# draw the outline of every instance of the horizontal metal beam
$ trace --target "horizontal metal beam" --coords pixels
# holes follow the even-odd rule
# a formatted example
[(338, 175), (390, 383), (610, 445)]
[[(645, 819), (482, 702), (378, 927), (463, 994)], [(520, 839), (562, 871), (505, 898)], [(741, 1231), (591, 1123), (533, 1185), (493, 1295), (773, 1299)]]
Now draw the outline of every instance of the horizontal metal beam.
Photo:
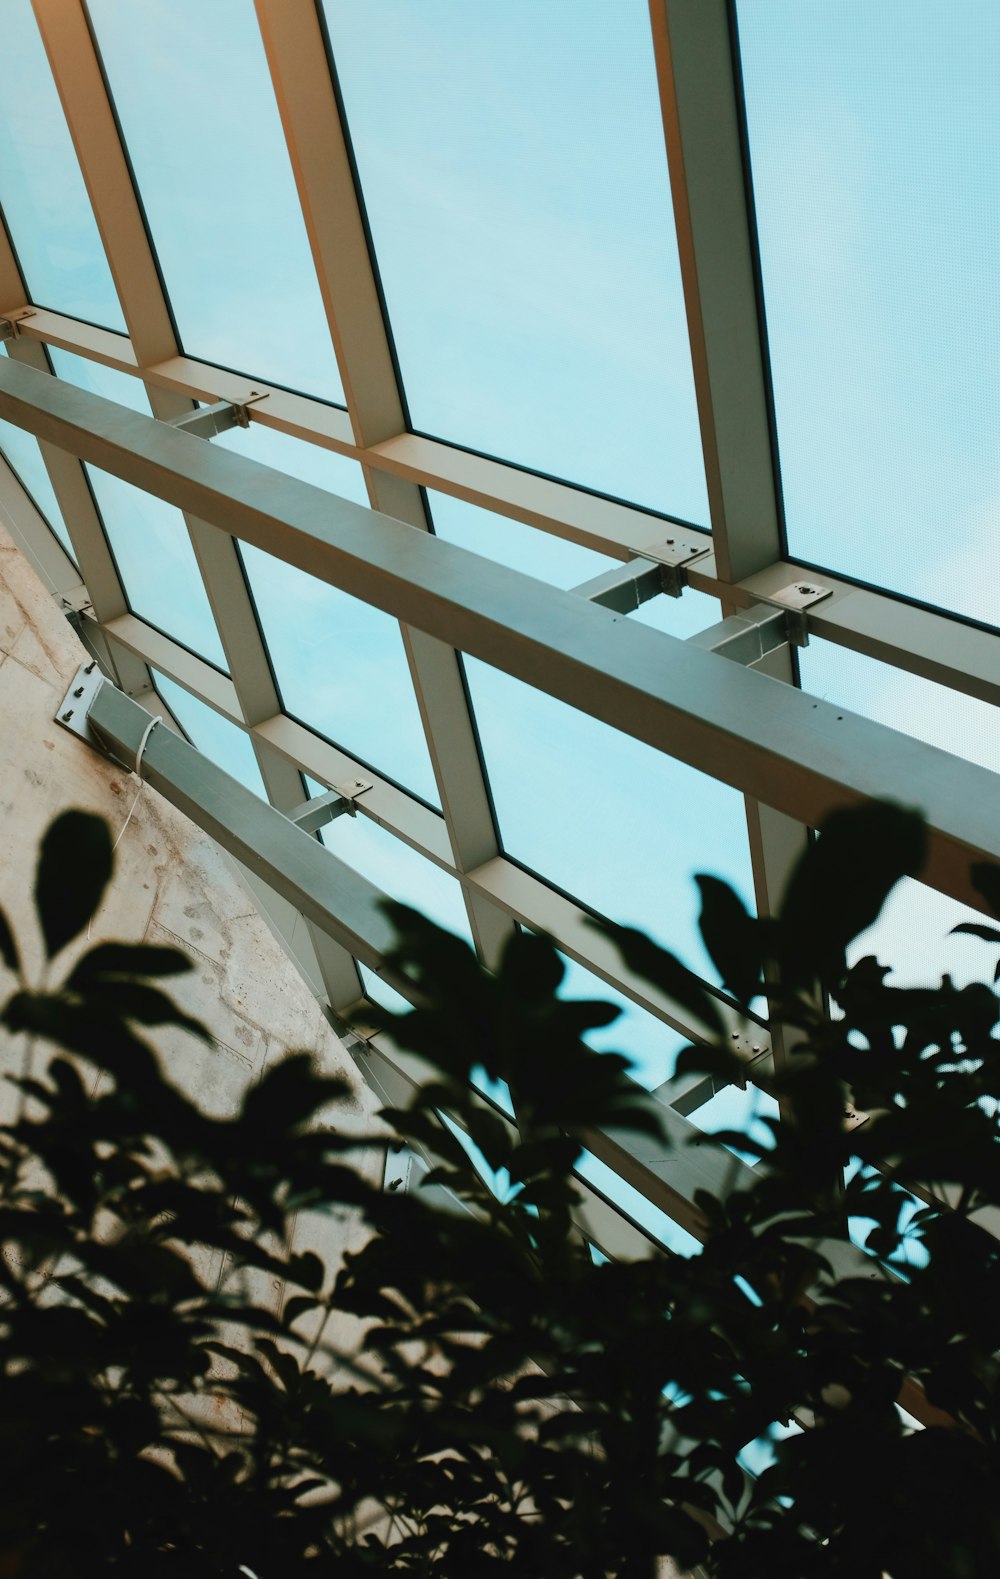
[(194, 441), (166, 425), (8, 361), (0, 367), (0, 415), (212, 524), (458, 648), (814, 827), (835, 807), (900, 791), (926, 814), (931, 847), (924, 880), (961, 901), (976, 903), (967, 870), (974, 859), (1000, 857), (1000, 830), (994, 812), (996, 776), (936, 748), (793, 690), (658, 631), (621, 620), (584, 600), (237, 455)]
[[(263, 398), (251, 411), (252, 421), (456, 497), (625, 562), (655, 546), (664, 554), (678, 550), (686, 581), (698, 591), (749, 608), (800, 576), (803, 568), (778, 556), (769, 567), (734, 584), (725, 579), (711, 551), (688, 563), (686, 553), (709, 542), (704, 535), (644, 511), (417, 434), (404, 434), (369, 448), (355, 441), (349, 416), (343, 409), (180, 355), (141, 370), (148, 384), (205, 402), (244, 402), (254, 394)], [(920, 607), (874, 588), (860, 587), (822, 571), (833, 597), (807, 614), (809, 633), (995, 705), (1000, 705), (1000, 634), (978, 628), (941, 611)], [(128, 338), (41, 307), (19, 324), (21, 339), (58, 346), (135, 377), (141, 373)], [(14, 317), (27, 309), (12, 296)]]

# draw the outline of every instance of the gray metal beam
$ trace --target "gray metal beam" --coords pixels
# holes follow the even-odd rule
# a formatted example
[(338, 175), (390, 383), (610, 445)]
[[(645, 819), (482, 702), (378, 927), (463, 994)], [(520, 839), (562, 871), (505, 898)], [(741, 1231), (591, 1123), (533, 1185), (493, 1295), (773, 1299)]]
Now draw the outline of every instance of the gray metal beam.
[(909, 801), (923, 809), (930, 827), (930, 859), (923, 880), (965, 902), (976, 903), (967, 872), (971, 859), (1000, 856), (1000, 830), (993, 812), (996, 776), (933, 747), (803, 694), (655, 630), (634, 625), (578, 598), (246, 459), (201, 443), (98, 397), (9, 362), (0, 366), (0, 415), (170, 501), (233, 534), (632, 735), (812, 826), (836, 806), (904, 790)]
[[(329, 71), (317, 9), (312, 0), (255, 0), (256, 10), (332, 338), (335, 345), (355, 437), (366, 449), (405, 431), (404, 410), (354, 182), (346, 138)], [(463, 872), (499, 852), (489, 798), (457, 654), (433, 635), (402, 623), (402, 637), (456, 865)], [(365, 482), (373, 508), (426, 532), (429, 524), (418, 484), (364, 463)], [(494, 963), (510, 934), (509, 920), (466, 886), (463, 891), (474, 939), (485, 962)]]

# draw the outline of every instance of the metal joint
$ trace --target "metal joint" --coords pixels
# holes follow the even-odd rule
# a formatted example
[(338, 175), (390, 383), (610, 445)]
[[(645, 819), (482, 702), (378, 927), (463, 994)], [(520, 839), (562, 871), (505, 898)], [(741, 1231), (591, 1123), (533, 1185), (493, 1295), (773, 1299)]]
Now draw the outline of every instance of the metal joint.
[(35, 311), (30, 309), (19, 313), (15, 316), (0, 316), (0, 342), (19, 338), (21, 334), (20, 324), (23, 320), (35, 316)]
[(242, 402), (219, 401), (169, 420), (168, 424), (190, 435), (208, 440), (235, 427), (248, 428), (250, 424), (249, 406), (267, 397), (267, 393), (254, 390)]
[(763, 597), (762, 601), (766, 604), (776, 605), (787, 611), (788, 640), (794, 645), (808, 646), (808, 628), (805, 610), (831, 596), (833, 589), (808, 578), (803, 578)]
[(661, 591), (672, 597), (680, 597), (687, 582), (687, 571), (692, 563), (711, 554), (711, 541), (690, 540), (679, 533), (665, 538), (662, 543), (644, 547), (636, 552), (661, 566)]
[(357, 809), (356, 803), (359, 796), (372, 788), (372, 783), (358, 780), (349, 787), (334, 789), (323, 795), (312, 798), (286, 814), (295, 825), (307, 833), (314, 833), (341, 815), (355, 816)]
[(745, 666), (752, 666), (772, 651), (794, 641), (797, 645), (804, 645), (807, 637), (800, 642), (790, 628), (792, 616), (788, 610), (772, 608), (764, 604), (731, 616), (688, 639), (689, 643), (719, 654)]

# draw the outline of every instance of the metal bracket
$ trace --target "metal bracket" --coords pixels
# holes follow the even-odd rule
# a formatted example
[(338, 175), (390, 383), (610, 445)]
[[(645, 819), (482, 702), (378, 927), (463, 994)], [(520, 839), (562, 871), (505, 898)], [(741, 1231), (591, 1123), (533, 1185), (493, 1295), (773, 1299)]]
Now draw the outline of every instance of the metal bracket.
[(672, 597), (680, 597), (687, 580), (687, 570), (693, 562), (710, 554), (712, 550), (711, 542), (691, 541), (679, 533), (668, 537), (662, 543), (634, 549), (635, 554), (655, 562), (662, 566), (662, 591)]
[(689, 644), (717, 653), (745, 666), (750, 666), (764, 658), (770, 652), (783, 647), (793, 638), (788, 624), (791, 618), (788, 611), (761, 604), (755, 607), (727, 617), (717, 624), (688, 638)]
[(652, 1093), (656, 1098), (682, 1116), (689, 1116), (720, 1091), (733, 1082), (745, 1091), (748, 1080), (757, 1081), (757, 1077), (770, 1075), (773, 1071), (772, 1047), (768, 1034), (763, 1028), (753, 1027), (749, 1030), (733, 1030), (726, 1044), (743, 1064), (741, 1077), (732, 1082), (711, 1075), (696, 1072), (665, 1082)]
[(805, 610), (832, 595), (833, 589), (808, 578), (803, 578), (762, 597), (764, 603), (776, 605), (788, 611), (788, 639), (793, 645), (808, 646), (808, 629)]
[(106, 682), (95, 658), (94, 659), (78, 669), (56, 713), (56, 721), (69, 732), (106, 756), (106, 748), (89, 725), (89, 712), (97, 695)]
[(267, 392), (251, 391), (243, 402), (220, 401), (168, 420), (170, 425), (193, 436), (208, 440), (234, 427), (248, 428), (250, 424), (249, 406), (267, 397)]
[(35, 310), (29, 309), (12, 316), (0, 316), (0, 342), (19, 338), (21, 334), (20, 326), (21, 322), (36, 315)]
[(341, 815), (356, 816), (358, 797), (373, 787), (371, 782), (356, 780), (350, 787), (332, 790), (323, 795), (312, 798), (285, 815), (306, 833), (313, 833)]

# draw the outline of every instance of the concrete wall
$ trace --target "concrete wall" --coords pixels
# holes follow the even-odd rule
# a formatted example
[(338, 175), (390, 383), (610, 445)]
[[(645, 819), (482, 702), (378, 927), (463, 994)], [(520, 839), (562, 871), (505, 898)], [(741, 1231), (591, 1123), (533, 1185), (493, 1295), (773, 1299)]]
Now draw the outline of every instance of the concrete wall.
[[(352, 1133), (371, 1130), (376, 1103), (306, 986), (259, 915), (226, 857), (187, 819), (132, 775), (117, 769), (54, 722), (58, 706), (86, 653), (58, 607), (0, 524), (0, 902), (12, 923), (31, 980), (40, 980), (43, 958), (31, 898), (38, 845), (44, 830), (60, 811), (75, 806), (103, 815), (118, 838), (115, 875), (92, 927), (91, 941), (113, 938), (178, 946), (194, 960), (196, 969), (172, 989), (185, 1010), (206, 1023), (215, 1040), (211, 1048), (177, 1032), (156, 1038), (172, 1078), (197, 1097), (206, 1109), (221, 1114), (234, 1109), (244, 1089), (290, 1049), (313, 1049), (326, 1070), (340, 1074), (350, 1083), (351, 1099), (333, 1120)], [(299, 1247), (317, 1248), (331, 1260), (359, 1242), (357, 1224), (348, 1218), (300, 1223), (296, 1236)], [(373, 1149), (358, 1159), (372, 1178), (381, 1177), (382, 1156)], [(69, 946), (59, 961), (60, 971), (89, 946), (86, 937)], [(0, 991), (5, 997), (13, 982), (0, 964)]]

